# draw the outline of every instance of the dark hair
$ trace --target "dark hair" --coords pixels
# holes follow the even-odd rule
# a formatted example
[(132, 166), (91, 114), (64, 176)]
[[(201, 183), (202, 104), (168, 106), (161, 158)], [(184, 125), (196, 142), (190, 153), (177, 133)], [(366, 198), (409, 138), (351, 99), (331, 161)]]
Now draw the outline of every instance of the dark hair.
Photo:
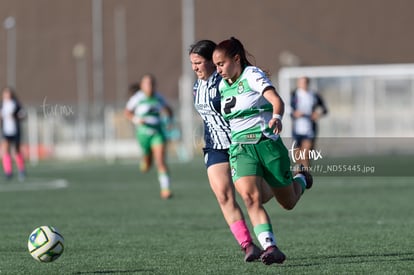
[(130, 84), (128, 88), (130, 95), (132, 95), (139, 90), (140, 90), (140, 87), (139, 82), (134, 82)]
[(189, 53), (190, 54), (194, 53), (199, 55), (206, 59), (206, 60), (211, 61), (213, 53), (217, 45), (216, 44), (216, 43), (210, 40), (201, 40), (190, 46)]
[(237, 39), (235, 37), (231, 37), (230, 39), (222, 41), (217, 45), (216, 50), (220, 50), (224, 52), (225, 54), (226, 55), (232, 58), (239, 54), (240, 58), (240, 62), (241, 66), (243, 69), (248, 66), (252, 66), (252, 64), (247, 57), (247, 56), (252, 57), (244, 48), (243, 44)]
[(11, 98), (13, 100), (19, 105), (20, 105), (20, 102), (17, 96), (16, 92), (14, 88), (10, 86), (7, 86), (3, 88), (2, 91), (3, 92), (7, 90), (10, 92)]

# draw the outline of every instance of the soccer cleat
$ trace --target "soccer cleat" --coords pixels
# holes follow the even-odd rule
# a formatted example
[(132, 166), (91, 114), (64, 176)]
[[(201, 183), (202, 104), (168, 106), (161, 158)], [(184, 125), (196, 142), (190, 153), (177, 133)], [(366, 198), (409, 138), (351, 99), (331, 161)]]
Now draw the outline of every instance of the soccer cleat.
[(261, 256), (261, 261), (266, 265), (270, 265), (274, 263), (281, 264), (285, 261), (286, 257), (278, 248), (277, 246), (270, 246), (265, 250)]
[(262, 250), (257, 246), (253, 243), (250, 243), (244, 248), (241, 249), (245, 252), (244, 262), (251, 262), (260, 259), (261, 253), (262, 255)]
[(172, 194), (170, 190), (162, 190), (160, 194), (161, 198), (166, 200), (171, 198), (172, 196)]
[(306, 183), (306, 189), (310, 189), (312, 187), (313, 183), (313, 178), (311, 174), (310, 174), (308, 170), (310, 168), (306, 168), (303, 164), (301, 164), (296, 171), (295, 175), (296, 174), (301, 174), (305, 177)]

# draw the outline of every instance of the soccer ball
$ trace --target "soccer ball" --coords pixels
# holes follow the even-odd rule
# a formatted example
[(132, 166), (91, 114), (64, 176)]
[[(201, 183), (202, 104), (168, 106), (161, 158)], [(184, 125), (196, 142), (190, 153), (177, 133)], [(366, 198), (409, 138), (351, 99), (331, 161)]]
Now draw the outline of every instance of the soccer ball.
[(61, 256), (64, 250), (64, 240), (63, 236), (59, 233), (57, 229), (51, 226), (40, 226), (33, 231), (30, 235), (28, 241), (28, 249), (32, 257), (38, 261), (43, 262), (51, 262), (55, 260)]

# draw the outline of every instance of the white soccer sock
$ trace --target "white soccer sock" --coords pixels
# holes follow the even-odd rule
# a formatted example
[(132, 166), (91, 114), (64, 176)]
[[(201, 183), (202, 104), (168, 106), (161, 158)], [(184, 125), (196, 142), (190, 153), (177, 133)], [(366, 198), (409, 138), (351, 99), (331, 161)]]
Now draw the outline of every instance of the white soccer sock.
[(170, 188), (170, 179), (168, 175), (168, 173), (159, 173), (158, 177), (160, 185), (161, 190), (169, 190)]
[(259, 241), (264, 250), (271, 246), (276, 246), (276, 241), (275, 237), (273, 233), (269, 231), (264, 231), (266, 232), (262, 232), (257, 235), (257, 238)]

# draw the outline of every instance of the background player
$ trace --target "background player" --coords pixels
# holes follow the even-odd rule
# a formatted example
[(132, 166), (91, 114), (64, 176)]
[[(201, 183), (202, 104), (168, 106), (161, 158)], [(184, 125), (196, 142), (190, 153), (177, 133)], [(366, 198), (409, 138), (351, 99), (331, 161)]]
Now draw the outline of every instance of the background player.
[(309, 151), (314, 149), (318, 129), (317, 128), (317, 122), (321, 116), (328, 114), (328, 110), (321, 96), (317, 93), (309, 89), (310, 78), (306, 77), (300, 77), (297, 81), (297, 88), (291, 93), (292, 121), (293, 119), (292, 130), (292, 135), (296, 149), (301, 151), (304, 158), (296, 160), (297, 162), (303, 164), (307, 169), (310, 165), (309, 158)]
[(141, 172), (147, 172), (150, 168), (152, 164), (152, 160), (154, 157), (157, 168), (159, 182), (161, 190), (161, 198), (165, 199), (169, 199), (172, 195), (170, 187), (170, 178), (168, 168), (166, 162), (166, 139), (162, 127), (161, 116), (165, 115), (172, 118), (172, 111), (162, 96), (156, 90), (156, 81), (154, 76), (150, 74), (145, 74), (141, 79), (139, 84), (140, 90), (135, 93), (129, 100), (126, 105), (125, 111), (125, 115), (136, 127), (136, 136), (143, 153), (143, 158), (140, 165)]
[(2, 90), (2, 101), (0, 107), (0, 112), (2, 136), (3, 138), (1, 145), (2, 153), (2, 159), (3, 169), (6, 179), (11, 179), (13, 174), (12, 156), (11, 158), (12, 150), (12, 145), (14, 148), (15, 160), (18, 170), (18, 176), (21, 181), (25, 179), (25, 164), (23, 155), (20, 148), (21, 142), (21, 130), (20, 121), (25, 118), (26, 115), (18, 99), (14, 90), (9, 87), (7, 87)]

